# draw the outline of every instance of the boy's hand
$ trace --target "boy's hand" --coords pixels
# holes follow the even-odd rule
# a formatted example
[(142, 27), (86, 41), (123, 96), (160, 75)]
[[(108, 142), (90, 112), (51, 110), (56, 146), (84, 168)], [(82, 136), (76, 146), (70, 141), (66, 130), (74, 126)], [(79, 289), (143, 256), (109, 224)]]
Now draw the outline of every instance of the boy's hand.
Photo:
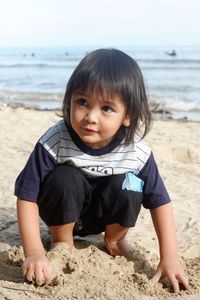
[(188, 289), (189, 284), (186, 276), (184, 273), (183, 269), (179, 263), (177, 259), (177, 257), (172, 257), (168, 258), (163, 258), (161, 259), (155, 274), (152, 279), (157, 282), (159, 281), (159, 279), (166, 277), (168, 278), (172, 285), (173, 291), (176, 293), (180, 291), (180, 289), (179, 284), (180, 284), (186, 289)]
[(35, 255), (26, 257), (22, 267), (24, 277), (28, 280), (28, 281), (33, 282), (37, 285), (40, 286), (44, 284), (49, 284), (51, 280), (51, 267), (48, 260), (44, 254), (40, 254), (42, 255)]

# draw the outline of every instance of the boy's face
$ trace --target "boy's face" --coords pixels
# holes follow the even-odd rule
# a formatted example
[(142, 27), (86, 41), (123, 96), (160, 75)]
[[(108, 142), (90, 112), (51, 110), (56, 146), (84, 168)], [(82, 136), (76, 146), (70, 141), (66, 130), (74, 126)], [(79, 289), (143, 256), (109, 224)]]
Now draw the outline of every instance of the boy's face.
[(103, 97), (99, 94), (78, 92), (73, 94), (71, 99), (70, 120), (72, 128), (73, 128), (83, 142), (90, 147), (95, 149), (104, 147), (109, 144), (118, 130), (122, 125), (129, 126), (130, 122), (128, 117), (126, 117), (126, 113), (124, 104), (119, 97), (114, 97), (111, 99), (108, 97)]

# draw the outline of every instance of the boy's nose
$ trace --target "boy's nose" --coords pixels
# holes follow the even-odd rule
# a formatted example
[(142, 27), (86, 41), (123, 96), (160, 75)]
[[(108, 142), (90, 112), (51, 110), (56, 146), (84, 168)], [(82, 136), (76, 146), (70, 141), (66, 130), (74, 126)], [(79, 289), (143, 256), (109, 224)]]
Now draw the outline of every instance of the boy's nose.
[(96, 123), (98, 119), (98, 114), (96, 110), (91, 110), (89, 111), (88, 111), (85, 117), (86, 120), (91, 123)]

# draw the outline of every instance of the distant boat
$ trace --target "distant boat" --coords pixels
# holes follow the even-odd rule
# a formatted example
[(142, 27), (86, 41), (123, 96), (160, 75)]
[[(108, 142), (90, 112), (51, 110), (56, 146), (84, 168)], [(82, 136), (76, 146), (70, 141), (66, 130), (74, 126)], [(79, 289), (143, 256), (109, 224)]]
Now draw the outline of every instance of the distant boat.
[(175, 50), (170, 51), (172, 52), (166, 52), (164, 53), (170, 56), (176, 56), (177, 54)]

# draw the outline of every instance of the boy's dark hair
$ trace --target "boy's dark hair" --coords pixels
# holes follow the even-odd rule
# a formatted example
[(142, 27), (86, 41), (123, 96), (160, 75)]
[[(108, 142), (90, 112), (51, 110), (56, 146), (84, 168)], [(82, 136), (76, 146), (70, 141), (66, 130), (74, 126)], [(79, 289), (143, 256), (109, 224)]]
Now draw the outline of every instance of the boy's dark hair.
[(101, 49), (91, 52), (82, 59), (72, 74), (68, 82), (65, 95), (63, 101), (62, 113), (65, 120), (70, 125), (70, 110), (72, 94), (76, 92), (83, 92), (100, 93), (102, 96), (106, 94), (111, 97), (116, 96), (120, 97), (125, 105), (126, 110), (126, 114), (130, 119), (130, 126), (126, 128), (125, 142), (128, 144), (132, 141), (134, 135), (139, 129), (140, 122), (144, 125), (144, 129), (141, 139), (145, 136), (149, 130), (151, 121), (151, 113), (148, 104), (143, 77), (143, 76), (139, 67), (135, 60), (120, 50), (114, 49)]

